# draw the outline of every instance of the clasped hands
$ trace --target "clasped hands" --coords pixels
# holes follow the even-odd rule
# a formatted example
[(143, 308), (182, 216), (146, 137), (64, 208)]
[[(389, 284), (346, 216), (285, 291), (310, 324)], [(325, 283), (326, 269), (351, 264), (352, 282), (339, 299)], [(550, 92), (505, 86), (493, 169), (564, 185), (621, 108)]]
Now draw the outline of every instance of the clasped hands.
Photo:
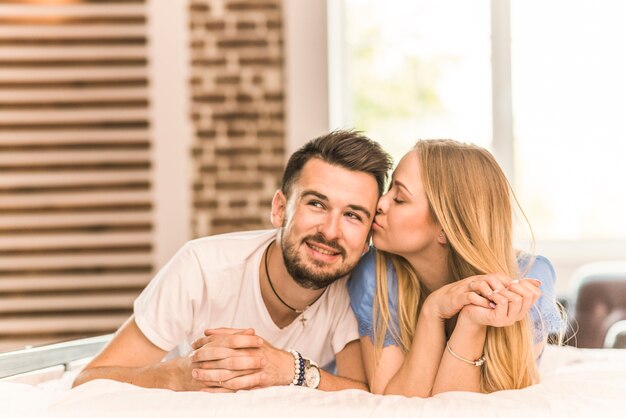
[(203, 336), (192, 343), (193, 350), (188, 357), (190, 364), (188, 369), (195, 384), (199, 384), (199, 390), (209, 392), (232, 392), (244, 389), (251, 389), (288, 384), (293, 378), (293, 356), (288, 352), (277, 349), (255, 334), (254, 329), (242, 329), (220, 328), (218, 329), (206, 329)]
[(458, 314), (476, 325), (499, 327), (509, 326), (523, 319), (528, 313), (532, 306), (541, 296), (540, 281), (532, 278), (513, 279), (501, 273), (472, 276), (444, 286), (430, 294), (425, 301), (424, 307), (428, 309), (441, 320), (448, 319)]

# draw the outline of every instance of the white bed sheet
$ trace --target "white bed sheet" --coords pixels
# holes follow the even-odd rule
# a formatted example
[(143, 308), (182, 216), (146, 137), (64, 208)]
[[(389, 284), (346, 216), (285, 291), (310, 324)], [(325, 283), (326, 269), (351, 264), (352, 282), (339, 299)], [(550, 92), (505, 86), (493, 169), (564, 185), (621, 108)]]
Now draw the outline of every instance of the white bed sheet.
[(218, 417), (222, 418), (247, 416), (276, 418), (285, 416), (322, 418), (359, 416), (364, 417), (520, 417), (527, 418), (550, 417), (626, 417), (626, 350), (588, 350), (552, 346), (547, 348), (542, 361), (543, 383), (522, 390), (497, 392), (489, 395), (461, 392), (446, 393), (427, 399), (411, 399), (398, 396), (381, 396), (355, 390), (327, 393), (298, 387), (281, 387), (227, 394), (185, 393), (143, 388), (107, 380), (96, 380), (69, 391), (74, 373), (66, 373), (62, 379), (34, 386), (24, 384), (0, 382), (0, 417), (13, 417)]

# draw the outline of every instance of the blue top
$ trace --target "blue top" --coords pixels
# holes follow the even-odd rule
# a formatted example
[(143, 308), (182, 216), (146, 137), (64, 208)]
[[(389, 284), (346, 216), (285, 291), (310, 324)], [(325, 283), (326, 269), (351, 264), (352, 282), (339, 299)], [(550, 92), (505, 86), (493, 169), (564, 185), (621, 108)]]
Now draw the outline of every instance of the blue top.
[[(534, 343), (541, 342), (547, 334), (559, 332), (564, 326), (556, 304), (555, 289), (556, 273), (550, 261), (542, 256), (537, 256), (532, 266), (526, 272), (531, 256), (518, 258), (519, 267), (525, 277), (535, 278), (541, 281), (541, 296), (530, 311)], [(357, 318), (360, 336), (370, 336), (373, 342), (374, 333), (372, 316), (373, 300), (376, 283), (376, 264), (375, 249), (371, 248), (361, 259), (359, 263), (352, 273), (349, 283), (349, 289), (352, 308)], [(397, 317), (397, 276), (394, 267), (389, 262), (388, 267), (388, 291), (391, 319), (396, 328), (398, 324)], [(393, 338), (388, 329), (383, 346), (398, 345)]]

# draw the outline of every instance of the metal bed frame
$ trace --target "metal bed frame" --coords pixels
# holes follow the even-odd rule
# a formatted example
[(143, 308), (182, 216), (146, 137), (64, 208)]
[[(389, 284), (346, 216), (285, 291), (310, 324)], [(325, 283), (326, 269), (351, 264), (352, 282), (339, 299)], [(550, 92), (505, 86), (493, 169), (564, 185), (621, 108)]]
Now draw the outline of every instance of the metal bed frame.
[(4, 353), (0, 353), (0, 379), (12, 378), (16, 376), (37, 371), (56, 366), (63, 366), (64, 370), (69, 370), (72, 362), (94, 356), (98, 352), (111, 340), (113, 334), (105, 335), (34, 347), (28, 347), (18, 350)]

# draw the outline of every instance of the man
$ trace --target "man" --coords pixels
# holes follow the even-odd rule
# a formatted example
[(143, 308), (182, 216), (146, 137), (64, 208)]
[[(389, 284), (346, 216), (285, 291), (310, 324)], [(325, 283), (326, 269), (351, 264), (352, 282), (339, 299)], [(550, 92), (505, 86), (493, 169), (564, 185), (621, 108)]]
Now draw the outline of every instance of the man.
[[(111, 342), (77, 376), (74, 386), (101, 377), (142, 386), (214, 392), (293, 384), (328, 390), (351, 388), (367, 389), (361, 358), (356, 321), (350, 307), (346, 284), (347, 277), (368, 247), (370, 228), (391, 164), (391, 158), (378, 144), (355, 132), (336, 131), (309, 142), (291, 156), (285, 169), (281, 186), (272, 199), (271, 221), (277, 230), (235, 233), (202, 238), (187, 243), (150, 283), (135, 302), (133, 316), (120, 328)], [(194, 352), (162, 363), (167, 353), (179, 345), (189, 352), (191, 343)], [(335, 359), (337, 375), (320, 370), (315, 363), (329, 367)]]

